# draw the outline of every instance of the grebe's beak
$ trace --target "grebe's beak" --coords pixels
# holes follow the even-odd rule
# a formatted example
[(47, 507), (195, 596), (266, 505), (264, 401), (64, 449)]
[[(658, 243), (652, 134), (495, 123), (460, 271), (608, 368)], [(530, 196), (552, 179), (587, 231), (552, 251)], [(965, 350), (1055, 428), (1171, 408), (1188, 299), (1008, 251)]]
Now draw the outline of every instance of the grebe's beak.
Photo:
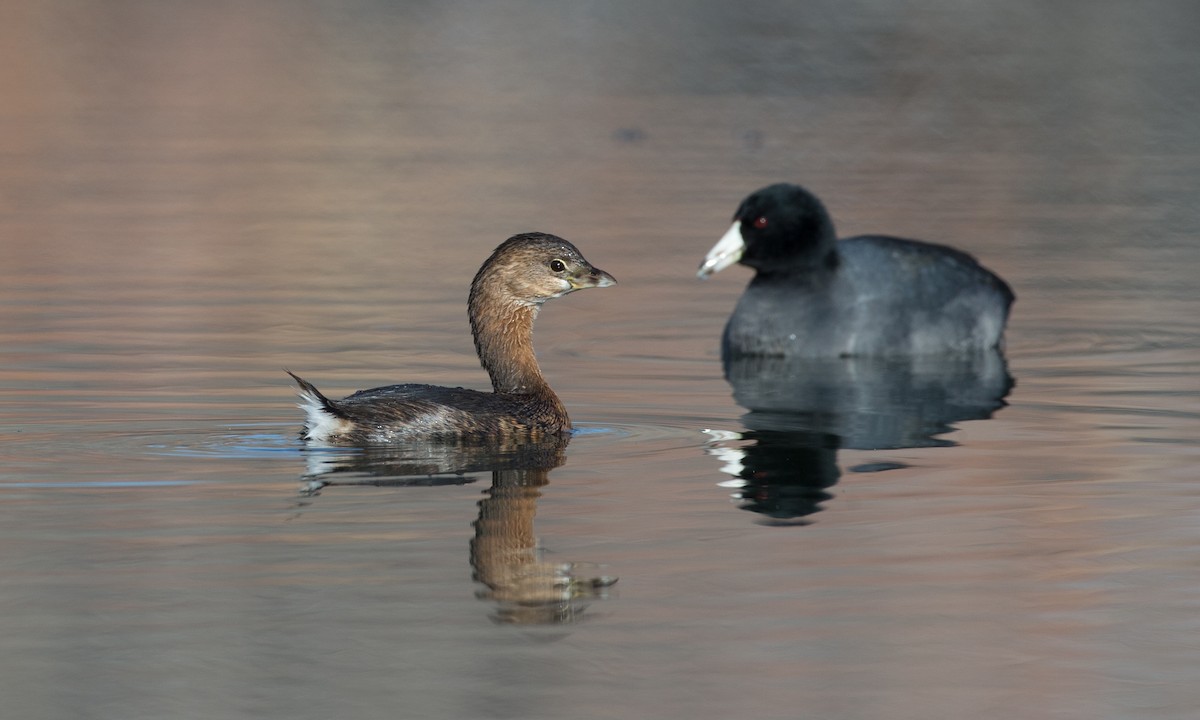
[(595, 287), (600, 288), (616, 285), (617, 281), (609, 273), (594, 267), (589, 270), (591, 271), (570, 278), (571, 289), (575, 290)]
[(734, 221), (732, 225), (722, 238), (715, 244), (705, 257), (699, 268), (697, 275), (700, 279), (705, 279), (712, 274), (718, 272), (739, 261), (745, 250), (745, 245), (740, 228), (740, 221)]

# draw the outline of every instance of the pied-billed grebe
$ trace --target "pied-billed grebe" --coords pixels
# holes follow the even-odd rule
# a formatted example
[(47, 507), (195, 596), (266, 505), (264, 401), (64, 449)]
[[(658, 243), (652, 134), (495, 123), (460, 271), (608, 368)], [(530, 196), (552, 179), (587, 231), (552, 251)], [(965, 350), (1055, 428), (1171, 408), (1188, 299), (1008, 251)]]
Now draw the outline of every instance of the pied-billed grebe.
[(1008, 313), (1015, 296), (1007, 284), (968, 254), (946, 246), (886, 236), (858, 236), (838, 241), (828, 211), (814, 195), (798, 185), (776, 184), (758, 190), (745, 199), (735, 213), (732, 227), (707, 254), (697, 274), (703, 278), (737, 262), (757, 270), (723, 331), (722, 356), (773, 355), (801, 357), (890, 356), (973, 352), (1001, 346)]
[(483, 264), (471, 284), (468, 307), (474, 341), (481, 363), (491, 378), (494, 393), (421, 384), (395, 385), (359, 391), (339, 401), (329, 400), (311, 384), (289, 372), (300, 386), (301, 407), (308, 416), (303, 436), (306, 440), (342, 444), (366, 444), (408, 439), (470, 439), (537, 438), (571, 431), (567, 411), (541, 374), (532, 345), (533, 324), (543, 302), (580, 289), (615, 285), (614, 277), (592, 266), (569, 241), (545, 233), (529, 233), (513, 236), (499, 246)]

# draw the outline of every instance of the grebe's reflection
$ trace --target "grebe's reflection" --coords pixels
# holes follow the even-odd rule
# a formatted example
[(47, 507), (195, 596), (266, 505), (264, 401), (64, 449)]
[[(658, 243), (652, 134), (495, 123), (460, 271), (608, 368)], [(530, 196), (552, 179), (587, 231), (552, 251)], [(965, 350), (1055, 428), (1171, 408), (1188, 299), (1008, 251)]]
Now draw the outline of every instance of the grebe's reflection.
[(449, 443), (412, 443), (360, 448), (308, 448), (309, 472), (305, 477), (301, 493), (312, 497), (327, 488), (357, 485), (388, 486), (424, 486), (475, 482), (467, 473), (491, 471), (493, 481), (480, 502), (469, 555), (474, 579), (485, 586), (476, 596), (495, 602), (494, 621), (517, 624), (557, 624), (577, 621), (591, 600), (604, 599), (617, 578), (598, 574), (598, 567), (590, 564), (545, 561), (534, 532), (534, 519), (542, 487), (548, 484), (550, 471), (564, 462), (568, 436), (538, 441), (519, 441), (481, 445)]
[(497, 608), (492, 618), (498, 622), (520, 624), (556, 624), (576, 621), (591, 600), (604, 599), (617, 578), (596, 574), (598, 566), (568, 562), (547, 562), (533, 532), (537, 501), (548, 480), (548, 471), (544, 469), (496, 471), (486, 497), (479, 504), (479, 515), (474, 524), (475, 533), (470, 545), (474, 579), (487, 587), (476, 592), (479, 598), (495, 601)]
[(722, 485), (736, 487), (744, 509), (763, 514), (772, 523), (802, 524), (832, 495), (827, 491), (839, 480), (838, 448), (872, 450), (955, 445), (945, 436), (957, 422), (990, 418), (1001, 407), (1014, 382), (1000, 353), (992, 351), (970, 355), (905, 358), (857, 358), (806, 360), (776, 357), (726, 358), (725, 371), (736, 401), (749, 411), (742, 417), (743, 431), (710, 431), (709, 453), (725, 461), (724, 469), (735, 479)]

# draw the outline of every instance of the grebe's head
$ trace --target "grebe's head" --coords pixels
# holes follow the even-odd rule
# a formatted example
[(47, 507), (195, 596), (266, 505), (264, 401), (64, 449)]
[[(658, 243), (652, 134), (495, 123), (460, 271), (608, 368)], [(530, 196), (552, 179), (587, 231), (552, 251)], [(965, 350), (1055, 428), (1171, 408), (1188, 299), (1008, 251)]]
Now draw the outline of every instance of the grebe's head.
[(614, 286), (617, 282), (610, 274), (591, 265), (573, 244), (559, 237), (543, 233), (526, 233), (513, 236), (500, 245), (481, 267), (472, 284), (472, 300), (485, 291), (493, 302), (502, 300), (521, 305), (539, 305), (549, 299), (559, 297), (579, 289)]

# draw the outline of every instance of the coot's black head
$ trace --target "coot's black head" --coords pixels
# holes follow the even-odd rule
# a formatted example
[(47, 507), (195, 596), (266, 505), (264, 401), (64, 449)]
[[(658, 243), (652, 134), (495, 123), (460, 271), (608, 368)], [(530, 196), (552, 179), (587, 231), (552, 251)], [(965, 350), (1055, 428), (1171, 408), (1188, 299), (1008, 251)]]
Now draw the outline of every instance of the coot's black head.
[(705, 257), (698, 274), (702, 278), (737, 262), (767, 273), (799, 270), (831, 262), (836, 240), (833, 224), (825, 207), (812, 193), (797, 185), (781, 183), (760, 189), (743, 200), (733, 217), (733, 226)]

